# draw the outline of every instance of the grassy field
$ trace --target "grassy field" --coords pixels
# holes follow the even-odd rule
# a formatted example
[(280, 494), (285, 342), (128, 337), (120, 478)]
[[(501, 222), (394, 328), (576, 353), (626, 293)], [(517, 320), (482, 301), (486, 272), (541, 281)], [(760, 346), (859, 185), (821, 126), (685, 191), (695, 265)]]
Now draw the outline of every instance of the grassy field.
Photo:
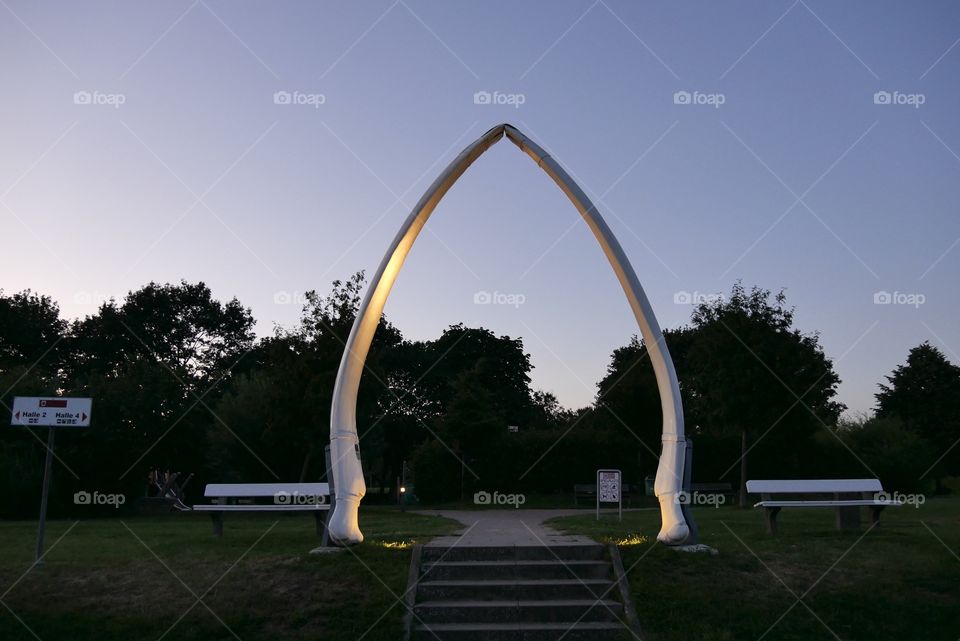
[[(397, 600), (405, 588), (411, 543), (459, 529), (451, 520), (399, 513), (395, 508), (365, 507), (361, 514), (368, 545), (318, 556), (306, 553), (317, 544), (312, 516), (229, 516), (223, 540), (211, 537), (209, 518), (201, 514), (50, 522), (47, 537), (49, 552), (44, 566), (31, 570), (35, 530), (34, 522), (0, 522), (0, 640), (222, 640), (299, 639), (395, 641), (404, 609)], [(627, 512), (622, 523), (607, 518), (597, 523), (592, 513), (551, 521), (555, 528), (620, 542), (646, 641), (809, 640), (957, 640), (960, 631), (960, 498), (932, 499), (920, 508), (887, 509), (879, 529), (857, 532), (836, 532), (831, 510), (792, 510), (781, 513), (779, 537), (767, 536), (758, 510), (696, 508), (703, 541), (720, 550), (719, 556), (677, 552), (653, 543), (660, 519), (656, 509)]]
[(766, 533), (761, 512), (730, 507), (694, 509), (702, 541), (719, 550), (719, 556), (674, 551), (654, 543), (660, 521), (655, 509), (625, 513), (622, 524), (611, 518), (597, 522), (593, 514), (552, 520), (554, 528), (619, 541), (646, 641), (862, 640), (867, 641), (896, 640), (957, 641), (960, 631), (960, 498), (929, 499), (921, 508), (906, 507), (885, 510), (879, 527), (868, 532), (866, 523), (860, 533), (835, 531), (833, 510), (784, 510), (779, 516), (780, 534), (774, 538)]
[(239, 638), (244, 641), (294, 639), (396, 641), (404, 608), (396, 599), (405, 591), (411, 543), (454, 531), (460, 526), (446, 519), (398, 513), (396, 509), (364, 508), (360, 519), (369, 544), (334, 553), (311, 555), (307, 552), (318, 544), (312, 516), (290, 515), (227, 515), (222, 540), (212, 537), (209, 517), (199, 514), (49, 522), (45, 565), (31, 570), (35, 540), (35, 522), (0, 522), (0, 606), (0, 638), (5, 641), (108, 640), (180, 640), (213, 641)]

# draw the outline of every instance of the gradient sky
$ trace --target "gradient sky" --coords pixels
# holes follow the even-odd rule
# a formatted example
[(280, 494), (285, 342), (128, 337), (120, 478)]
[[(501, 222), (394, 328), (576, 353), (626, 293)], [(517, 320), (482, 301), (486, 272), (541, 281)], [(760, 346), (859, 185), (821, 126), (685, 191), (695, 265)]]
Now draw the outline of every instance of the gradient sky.
[[(960, 5), (949, 2), (840, 2), (637, 3), (612, 0), (555, 2), (175, 2), (48, 2), (0, 0), (0, 235), (0, 286), (8, 294), (28, 287), (54, 297), (67, 317), (90, 315), (101, 301), (154, 281), (204, 280), (221, 300), (235, 296), (252, 309), (260, 335), (297, 320), (303, 293), (362, 269), (372, 273), (412, 204), (459, 150), (497, 122), (511, 122), (551, 152), (592, 197), (632, 261), (663, 327), (678, 327), (690, 318), (682, 295), (727, 293), (735, 280), (786, 291), (802, 330), (818, 332), (842, 379), (839, 398), (853, 410), (870, 409), (878, 381), (905, 358), (909, 348), (927, 339), (959, 363), (960, 163)], [(385, 312), (408, 338), (431, 338), (459, 320), (523, 338), (535, 366), (534, 383), (572, 407), (590, 403), (614, 348), (626, 343), (637, 327), (608, 263), (573, 207), (545, 175), (510, 143), (500, 142), (469, 170), (437, 209), (401, 273)], [(475, 305), (473, 296), (482, 291), (523, 297), (520, 305)], [(278, 91), (323, 97), (323, 104), (274, 104)], [(474, 104), (478, 91), (505, 93), (508, 104)], [(677, 91), (722, 104), (674, 104)], [(876, 292), (900, 293), (890, 305), (874, 304)], [(874, 104), (877, 91), (889, 91), (895, 104)], [(75, 104), (77, 91), (102, 104)]]

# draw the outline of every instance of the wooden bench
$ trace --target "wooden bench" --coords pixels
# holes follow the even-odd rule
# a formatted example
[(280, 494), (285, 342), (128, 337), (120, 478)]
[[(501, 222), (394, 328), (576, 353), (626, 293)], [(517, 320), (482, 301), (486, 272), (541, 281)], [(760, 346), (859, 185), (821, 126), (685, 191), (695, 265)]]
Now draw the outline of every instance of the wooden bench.
[[(213, 499), (213, 504), (199, 504), (193, 506), (193, 511), (208, 512), (212, 518), (214, 535), (221, 538), (223, 531), (223, 513), (228, 512), (311, 512), (315, 515), (317, 535), (322, 535), (325, 525), (325, 516), (330, 510), (330, 495), (328, 483), (267, 483), (265, 484), (208, 484), (205, 489), (204, 496)], [(271, 503), (255, 503), (256, 499), (271, 498)]]
[(594, 502), (596, 498), (596, 484), (574, 484), (574, 493), (575, 505), (578, 505), (581, 498), (589, 499)]
[(707, 483), (693, 483), (691, 486), (691, 491), (695, 493), (731, 495), (735, 493), (732, 484), (728, 482), (709, 482)]
[[(747, 482), (747, 491), (752, 494), (760, 494), (762, 500), (753, 506), (764, 508), (768, 532), (774, 534), (777, 530), (777, 516), (782, 508), (834, 508), (836, 512), (836, 521), (837, 529), (858, 529), (860, 525), (860, 507), (870, 508), (872, 526), (878, 524), (880, 513), (885, 507), (903, 505), (900, 501), (889, 498), (884, 492), (879, 479), (817, 479), (815, 480), (752, 480)], [(795, 496), (827, 495), (831, 498), (809, 499)], [(775, 498), (775, 495), (790, 495), (795, 498)]]

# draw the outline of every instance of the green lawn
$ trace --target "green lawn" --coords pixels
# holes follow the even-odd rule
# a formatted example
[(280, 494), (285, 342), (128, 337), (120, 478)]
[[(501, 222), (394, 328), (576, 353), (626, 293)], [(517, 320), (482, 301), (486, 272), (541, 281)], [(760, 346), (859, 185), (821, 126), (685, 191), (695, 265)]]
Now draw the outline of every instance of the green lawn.
[(396, 600), (405, 591), (411, 543), (454, 531), (461, 526), (447, 519), (398, 513), (396, 509), (363, 508), (361, 522), (368, 544), (331, 554), (309, 555), (308, 551), (317, 545), (313, 516), (227, 515), (222, 540), (212, 537), (209, 517), (199, 514), (174, 514), (165, 516), (49, 522), (47, 534), (48, 553), (43, 567), (31, 570), (36, 526), (33, 522), (0, 522), (0, 606), (0, 640), (110, 640), (182, 640), (210, 641), (239, 638), (245, 641), (284, 639), (367, 640), (396, 641), (404, 608)]
[(812, 640), (958, 640), (960, 630), (960, 498), (936, 498), (919, 508), (886, 509), (879, 527), (867, 533), (866, 523), (860, 533), (835, 531), (832, 509), (784, 510), (779, 517), (780, 534), (775, 538), (766, 533), (760, 511), (730, 507), (694, 509), (703, 542), (719, 550), (719, 556), (678, 552), (654, 543), (660, 520), (656, 509), (625, 513), (622, 524), (613, 518), (597, 522), (593, 515), (562, 518), (549, 522), (554, 528), (619, 541), (646, 641)]

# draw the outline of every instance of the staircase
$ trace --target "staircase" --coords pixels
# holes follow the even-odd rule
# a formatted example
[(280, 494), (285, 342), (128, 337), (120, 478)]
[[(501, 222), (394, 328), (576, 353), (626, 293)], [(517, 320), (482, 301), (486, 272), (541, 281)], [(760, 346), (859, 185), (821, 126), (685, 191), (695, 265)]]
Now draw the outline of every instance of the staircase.
[(568, 544), (544, 546), (441, 547), (422, 547), (416, 585), (411, 630), (412, 640), (455, 641), (587, 641), (637, 639), (625, 624), (626, 618), (612, 564), (606, 557), (603, 545)]

